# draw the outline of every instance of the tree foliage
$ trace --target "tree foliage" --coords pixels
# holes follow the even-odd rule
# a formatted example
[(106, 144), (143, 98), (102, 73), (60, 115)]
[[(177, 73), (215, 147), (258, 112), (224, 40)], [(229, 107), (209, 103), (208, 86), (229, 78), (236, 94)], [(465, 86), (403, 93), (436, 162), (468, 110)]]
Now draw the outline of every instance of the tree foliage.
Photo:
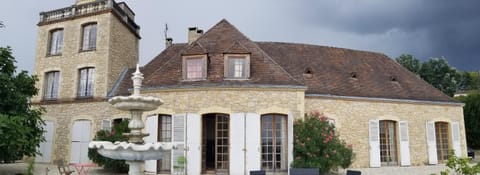
[(466, 96), (463, 96), (457, 97), (457, 101), (458, 100), (462, 102), (466, 104), (465, 105), (463, 109), (464, 115), (464, 121), (466, 133), (467, 141), (467, 145), (468, 145), (475, 148), (480, 148), (480, 96), (479, 92), (474, 94), (470, 94)]
[[(121, 134), (130, 132), (130, 129), (128, 127), (128, 120), (123, 120), (123, 121), (119, 123), (114, 125), (111, 131), (102, 130), (97, 132), (95, 137), (94, 140), (101, 141), (108, 141), (112, 142), (121, 141), (126, 141), (129, 139)], [(125, 162), (125, 160), (117, 160), (104, 157), (98, 153), (96, 149), (89, 149), (88, 153), (88, 157), (95, 163), (100, 166), (102, 166), (107, 169), (112, 170), (116, 172), (127, 172), (128, 170), (128, 166)]]
[(449, 96), (453, 96), (456, 91), (460, 81), (460, 75), (455, 68), (451, 67), (448, 63), (445, 58), (432, 58), (422, 64), (420, 71), (421, 78), (428, 82), (436, 88), (440, 90)]
[(318, 112), (313, 112), (308, 115), (307, 114), (303, 120), (296, 120), (294, 124), (294, 148), (293, 152), (294, 156), (294, 160), (291, 167), (298, 168), (319, 168), (319, 171), (326, 174), (332, 170), (336, 170), (340, 167), (345, 168), (349, 167), (353, 161), (354, 155), (351, 145), (347, 145), (343, 140), (339, 139), (338, 135), (335, 131), (335, 126), (327, 121), (326, 117)]
[(413, 56), (409, 54), (402, 54), (402, 55), (395, 59), (397, 63), (401, 64), (402, 66), (411, 71), (411, 72), (417, 74), (418, 76), (420, 71), (421, 65), (421, 64), (419, 60)]
[(29, 100), (32, 96), (36, 95), (38, 90), (35, 86), (37, 79), (35, 76), (31, 76), (25, 71), (16, 74), (15, 58), (13, 57), (11, 48), (7, 47), (0, 47), (0, 118), (0, 148), (0, 162), (12, 162), (19, 159), (23, 156), (34, 156), (38, 153), (37, 148), (42, 141), (44, 141), (43, 132), (44, 132), (43, 128), (44, 122), (41, 118), (42, 113), (44, 112), (43, 108), (33, 109), (29, 107)]
[(459, 89), (460, 83), (462, 79), (462, 75), (454, 68), (449, 65), (445, 58), (432, 58), (425, 62), (421, 62), (413, 56), (409, 55), (402, 55), (396, 59), (397, 62), (412, 72), (420, 76), (424, 80), (433, 86), (449, 96), (453, 96), (455, 92)]

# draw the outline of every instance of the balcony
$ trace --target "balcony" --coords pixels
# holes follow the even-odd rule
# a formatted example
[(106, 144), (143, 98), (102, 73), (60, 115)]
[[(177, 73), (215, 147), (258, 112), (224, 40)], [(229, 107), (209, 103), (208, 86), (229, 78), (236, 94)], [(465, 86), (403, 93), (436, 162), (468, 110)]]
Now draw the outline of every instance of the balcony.
[(133, 17), (128, 15), (114, 0), (99, 0), (89, 3), (75, 5), (68, 7), (40, 13), (40, 20), (39, 24), (40, 24), (62, 20), (71, 19), (92, 14), (107, 11), (111, 11), (123, 20), (127, 26), (138, 34), (140, 27), (134, 22)]

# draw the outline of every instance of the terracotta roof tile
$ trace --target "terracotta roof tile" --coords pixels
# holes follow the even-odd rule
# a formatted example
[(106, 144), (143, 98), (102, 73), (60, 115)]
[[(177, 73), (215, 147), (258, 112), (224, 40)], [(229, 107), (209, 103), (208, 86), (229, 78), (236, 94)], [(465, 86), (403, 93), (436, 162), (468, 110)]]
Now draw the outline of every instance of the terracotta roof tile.
[[(448, 102), (456, 102), (452, 98), (444, 94), (416, 76), (383, 54), (363, 51), (321, 46), (302, 44), (271, 42), (253, 42), (245, 36), (227, 21), (222, 20), (191, 44), (175, 44), (167, 48), (150, 62), (141, 69), (144, 74), (144, 88), (151, 88), (214, 86), (252, 86), (257, 85), (307, 87), (306, 94), (322, 94), (359, 97), (384, 98), (433, 101)], [(241, 81), (224, 79), (224, 53), (250, 54), (250, 79)], [(200, 81), (183, 81), (182, 76), (182, 55), (189, 54), (206, 54), (208, 58), (207, 79)], [(131, 87), (131, 79), (126, 76), (119, 88), (117, 94), (126, 95)], [(311, 74), (305, 74), (308, 69)]]

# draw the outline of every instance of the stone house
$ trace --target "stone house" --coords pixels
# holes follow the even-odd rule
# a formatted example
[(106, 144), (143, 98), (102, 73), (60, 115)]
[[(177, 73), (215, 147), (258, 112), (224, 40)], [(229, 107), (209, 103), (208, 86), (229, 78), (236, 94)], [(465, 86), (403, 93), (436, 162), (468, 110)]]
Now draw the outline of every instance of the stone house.
[[(196, 28), (188, 28), (189, 43), (173, 43), (167, 39), (167, 48), (140, 69), (144, 75), (142, 94), (161, 98), (165, 103), (156, 110), (145, 114), (146, 129), (151, 135), (146, 138), (146, 142), (174, 142), (182, 146), (178, 149), (168, 152), (162, 160), (145, 162), (145, 171), (163, 174), (172, 173), (179, 157), (186, 157), (186, 173), (191, 174), (246, 174), (251, 170), (263, 169), (274, 174), (286, 174), (293, 159), (293, 120), (302, 118), (309, 111), (321, 111), (335, 124), (341, 137), (352, 145), (356, 158), (352, 167), (412, 166), (440, 164), (447, 158), (448, 150), (453, 149), (457, 155), (466, 156), (466, 142), (463, 118), (462, 104), (440, 92), (383, 54), (339, 48), (302, 44), (252, 41), (226, 20), (222, 20), (205, 32)], [(40, 90), (40, 94), (31, 100), (33, 104), (45, 107), (47, 112), (43, 117), (47, 122), (46, 142), (39, 147), (44, 156), (37, 157), (38, 162), (48, 162), (61, 158), (73, 162), (88, 162), (87, 146), (96, 131), (110, 128), (115, 121), (127, 118), (129, 114), (115, 109), (106, 101), (115, 95), (130, 95), (131, 85), (130, 76), (138, 59), (139, 28), (134, 19), (134, 12), (124, 3), (117, 3), (112, 0), (79, 0), (74, 6), (41, 13), (34, 72), (40, 79), (37, 86)]]

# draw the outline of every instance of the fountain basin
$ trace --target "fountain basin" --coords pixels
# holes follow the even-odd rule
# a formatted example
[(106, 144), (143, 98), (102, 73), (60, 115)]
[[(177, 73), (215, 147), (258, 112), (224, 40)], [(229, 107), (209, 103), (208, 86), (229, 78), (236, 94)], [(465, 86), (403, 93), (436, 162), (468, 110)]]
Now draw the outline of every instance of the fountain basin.
[(134, 110), (149, 111), (157, 109), (163, 102), (161, 99), (155, 97), (151, 97), (135, 96), (131, 95), (133, 96), (119, 96), (111, 98), (108, 102), (113, 105), (116, 109), (127, 111)]
[(156, 160), (160, 159), (168, 150), (176, 149), (175, 145), (168, 143), (153, 143), (137, 144), (125, 142), (116, 142), (114, 143), (106, 141), (93, 141), (89, 143), (89, 148), (96, 149), (99, 154), (106, 157), (113, 159), (122, 160), (137, 161), (148, 160)]

